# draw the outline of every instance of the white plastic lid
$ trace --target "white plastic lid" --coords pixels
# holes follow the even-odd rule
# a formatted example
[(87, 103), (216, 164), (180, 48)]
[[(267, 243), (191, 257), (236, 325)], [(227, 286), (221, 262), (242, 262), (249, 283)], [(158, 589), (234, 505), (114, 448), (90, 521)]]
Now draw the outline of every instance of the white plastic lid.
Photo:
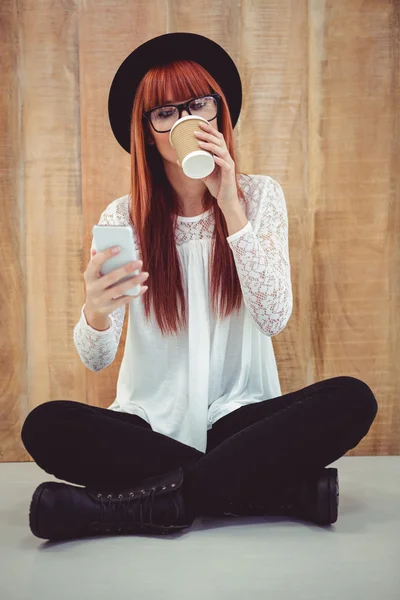
[(189, 153), (182, 161), (182, 169), (187, 176), (193, 179), (198, 179), (206, 177), (211, 173), (212, 173), (215, 167), (215, 162), (212, 155), (210, 153), (203, 150), (200, 150)]

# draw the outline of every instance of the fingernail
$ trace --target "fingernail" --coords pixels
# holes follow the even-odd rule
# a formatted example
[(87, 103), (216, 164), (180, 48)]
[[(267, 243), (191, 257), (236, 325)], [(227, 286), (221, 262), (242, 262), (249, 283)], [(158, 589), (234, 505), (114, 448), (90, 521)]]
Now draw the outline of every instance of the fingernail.
[(118, 254), (120, 250), (120, 247), (118, 246), (116, 246), (112, 248), (112, 254)]

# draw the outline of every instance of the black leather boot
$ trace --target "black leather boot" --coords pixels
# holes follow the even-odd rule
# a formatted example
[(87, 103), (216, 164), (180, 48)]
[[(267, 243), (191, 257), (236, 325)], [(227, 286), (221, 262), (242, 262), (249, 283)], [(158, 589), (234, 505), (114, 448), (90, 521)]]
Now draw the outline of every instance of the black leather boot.
[(262, 503), (249, 501), (245, 503), (229, 503), (227, 512), (223, 514), (227, 516), (278, 516), (283, 515), (307, 520), (322, 525), (336, 523), (338, 516), (339, 490), (338, 472), (337, 468), (326, 468), (311, 475), (308, 475), (295, 483), (289, 483), (278, 503), (271, 498)]
[(31, 531), (37, 537), (50, 540), (60, 540), (107, 534), (165, 534), (177, 532), (192, 525), (195, 516), (188, 513), (182, 494), (183, 468), (173, 472), (148, 479), (123, 491), (113, 492), (89, 488), (80, 488), (65, 483), (51, 482), (42, 483), (34, 492), (30, 507), (29, 520)]

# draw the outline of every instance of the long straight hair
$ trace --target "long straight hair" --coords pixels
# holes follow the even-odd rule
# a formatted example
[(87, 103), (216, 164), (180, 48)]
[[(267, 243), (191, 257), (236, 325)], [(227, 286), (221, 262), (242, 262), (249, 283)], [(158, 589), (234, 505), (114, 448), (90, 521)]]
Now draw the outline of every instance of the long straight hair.
[[(143, 262), (143, 270), (149, 271), (149, 289), (143, 296), (145, 318), (149, 319), (152, 304), (157, 322), (162, 334), (175, 334), (187, 325), (186, 308), (181, 266), (174, 234), (179, 206), (178, 200), (166, 175), (162, 158), (155, 145), (146, 144), (150, 125), (143, 117), (143, 112), (166, 102), (168, 84), (177, 102), (193, 97), (217, 92), (222, 98), (218, 119), (218, 127), (223, 135), (230, 154), (236, 165), (232, 123), (227, 102), (222, 90), (211, 74), (195, 61), (181, 60), (164, 65), (156, 66), (147, 72), (137, 89), (132, 112), (130, 135), (131, 153), (131, 197), (130, 216), (135, 228)], [(229, 235), (225, 218), (217, 202), (207, 189), (202, 202), (205, 210), (213, 207), (215, 226), (212, 242), (212, 254), (209, 274), (210, 304), (215, 316), (226, 318), (236, 308), (238, 312), (242, 303), (242, 293), (232, 251), (226, 239)], [(246, 199), (238, 183), (239, 174), (236, 167), (235, 173), (238, 196), (247, 204)]]

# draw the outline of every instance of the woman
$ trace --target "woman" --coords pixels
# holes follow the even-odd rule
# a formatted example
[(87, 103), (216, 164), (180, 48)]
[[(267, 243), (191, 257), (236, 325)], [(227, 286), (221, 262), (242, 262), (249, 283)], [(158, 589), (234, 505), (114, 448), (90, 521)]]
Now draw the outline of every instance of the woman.
[[(76, 485), (45, 481), (34, 493), (30, 509), (30, 527), (35, 536), (53, 540), (108, 533), (170, 533), (189, 527), (197, 515), (288, 515), (325, 525), (336, 522), (338, 507), (338, 469), (324, 468), (356, 446), (368, 432), (377, 412), (377, 402), (369, 386), (354, 377), (334, 377), (282, 396), (271, 338), (285, 328), (292, 310), (287, 211), (281, 186), (269, 176), (237, 173), (232, 133), (239, 117), (242, 98), (240, 77), (232, 60), (221, 47), (201, 35), (178, 33), (155, 37), (132, 52), (119, 68), (110, 89), (109, 118), (116, 139), (131, 156), (131, 194), (113, 201), (102, 214), (99, 224), (132, 225), (137, 250), (149, 274), (149, 284), (136, 299), (122, 294), (134, 284), (144, 284), (145, 273), (113, 289), (109, 287), (127, 273), (125, 267), (101, 277), (100, 267), (111, 255), (111, 249), (93, 255), (85, 272), (86, 298), (73, 338), (82, 361), (94, 372), (105, 368), (115, 358), (128, 301), (129, 319), (125, 351), (118, 379), (116, 400), (106, 409), (68, 400), (49, 401), (35, 408), (26, 418), (21, 434), (24, 446), (43, 470)], [(209, 122), (196, 133), (200, 146), (214, 154), (216, 168), (206, 179), (190, 179), (183, 173), (168, 134), (177, 119), (190, 114), (201, 116)]]

